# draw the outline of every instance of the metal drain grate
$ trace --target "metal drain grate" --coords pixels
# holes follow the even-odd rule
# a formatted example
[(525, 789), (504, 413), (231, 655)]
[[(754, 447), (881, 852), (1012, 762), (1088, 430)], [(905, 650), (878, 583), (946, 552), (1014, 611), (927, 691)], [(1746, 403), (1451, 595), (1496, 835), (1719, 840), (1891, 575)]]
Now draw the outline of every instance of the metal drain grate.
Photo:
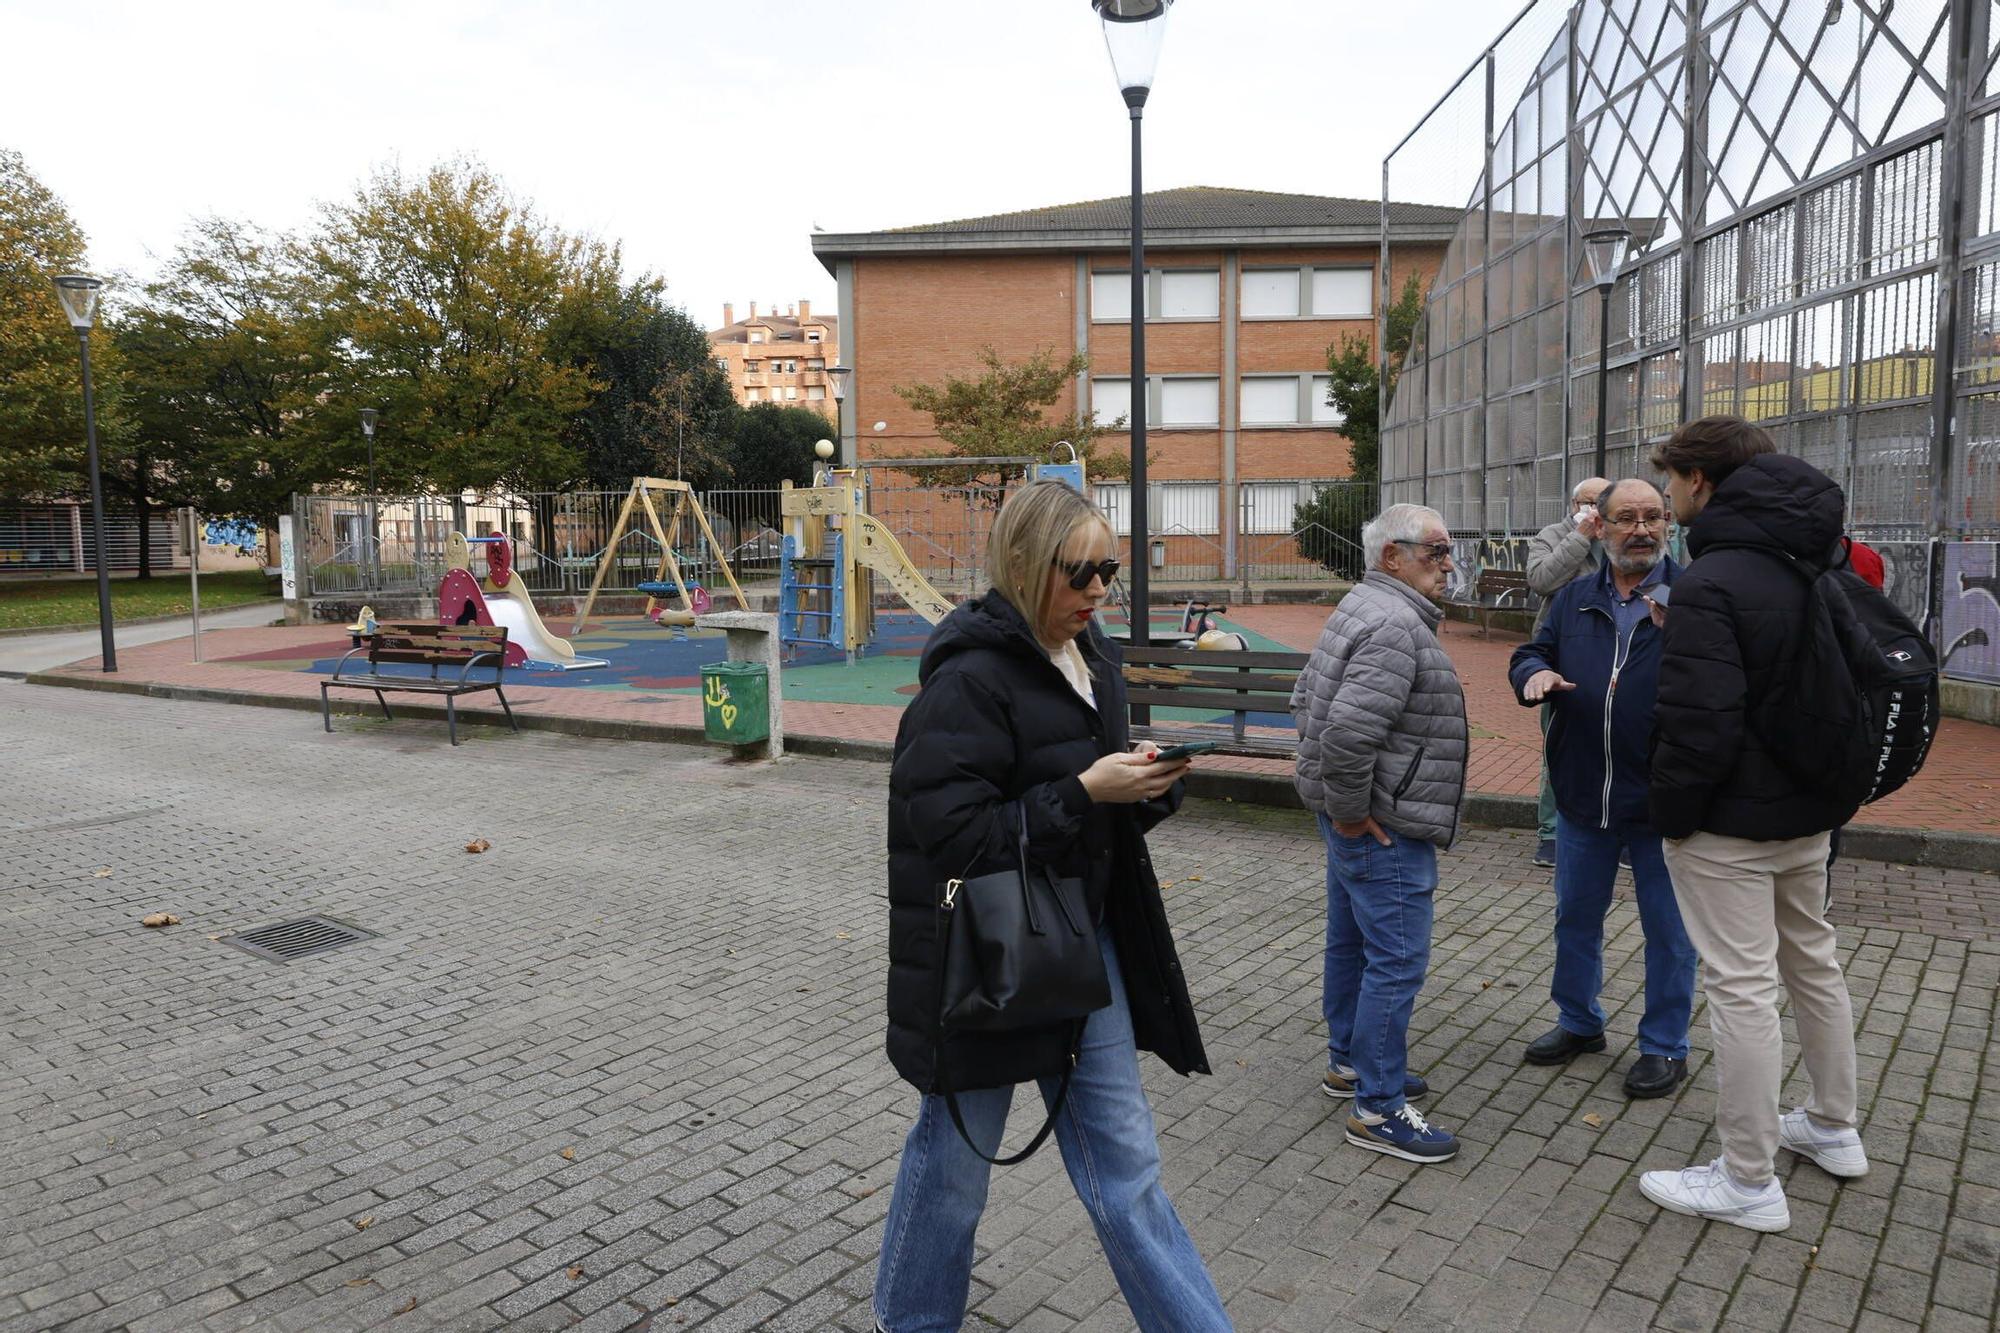
[(256, 928), (226, 937), (221, 941), (267, 961), (283, 963), (327, 952), (361, 940), (375, 938), (375, 934), (325, 917), (311, 916)]

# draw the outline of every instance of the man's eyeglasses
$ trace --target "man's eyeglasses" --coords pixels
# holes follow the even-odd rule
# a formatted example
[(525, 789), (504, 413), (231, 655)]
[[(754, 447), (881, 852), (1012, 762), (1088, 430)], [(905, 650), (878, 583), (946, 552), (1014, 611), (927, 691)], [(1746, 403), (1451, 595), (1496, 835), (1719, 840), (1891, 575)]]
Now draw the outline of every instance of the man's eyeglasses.
[(1609, 526), (1623, 530), (1631, 530), (1641, 527), (1657, 528), (1666, 526), (1667, 516), (1658, 510), (1642, 514), (1622, 513), (1607, 520)]
[(1426, 543), (1414, 540), (1396, 539), (1396, 544), (1402, 545), (1420, 553), (1432, 563), (1440, 563), (1452, 554), (1451, 544), (1447, 542)]
[(1057, 559), (1051, 563), (1067, 575), (1069, 587), (1076, 591), (1084, 591), (1089, 587), (1093, 578), (1100, 579), (1108, 586), (1120, 568), (1120, 563), (1115, 557), (1097, 562), (1067, 562)]

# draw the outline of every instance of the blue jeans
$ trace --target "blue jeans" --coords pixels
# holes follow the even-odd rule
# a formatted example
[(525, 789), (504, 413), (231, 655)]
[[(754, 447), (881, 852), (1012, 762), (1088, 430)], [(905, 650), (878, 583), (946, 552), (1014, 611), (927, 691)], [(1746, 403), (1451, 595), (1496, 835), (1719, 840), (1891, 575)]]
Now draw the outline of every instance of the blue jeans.
[(1557, 829), (1555, 964), (1551, 991), (1563, 1030), (1586, 1037), (1601, 1033), (1607, 1020), (1598, 1000), (1603, 978), (1603, 924), (1611, 904), (1620, 848), (1629, 850), (1645, 944), (1644, 1014), (1638, 1028), (1640, 1053), (1685, 1060), (1698, 956), (1685, 931), (1658, 835), (1636, 828), (1600, 829), (1559, 815)]
[(1370, 833), (1354, 840), (1341, 835), (1323, 813), (1318, 818), (1327, 850), (1327, 923), (1323, 985), (1323, 1011), (1328, 1027), (1329, 1064), (1351, 1066), (1356, 1072), (1356, 1108), (1378, 1114), (1391, 1114), (1404, 1104), (1409, 1019), (1427, 970), (1437, 878), (1436, 847), (1389, 830), (1390, 846), (1382, 846)]
[[(1228, 1330), (1232, 1327), (1203, 1262), (1161, 1185), (1158, 1140), (1149, 1104), (1143, 1092), (1129, 1007), (1108, 932), (1099, 933), (1114, 1002), (1089, 1017), (1066, 1103), (1054, 1133), (1067, 1169), (1139, 1328), (1151, 1332)], [(974, 1234), (985, 1204), (990, 1166), (966, 1147), (941, 1096), (925, 1096), (903, 1151), (887, 1217), (874, 1294), (875, 1318), (892, 1333), (955, 1333), (963, 1323), (974, 1256)], [(997, 1156), (1014, 1089), (1005, 1087), (957, 1094), (968, 1132), (989, 1156)], [(1044, 1107), (1056, 1096), (1057, 1078), (1039, 1080)]]

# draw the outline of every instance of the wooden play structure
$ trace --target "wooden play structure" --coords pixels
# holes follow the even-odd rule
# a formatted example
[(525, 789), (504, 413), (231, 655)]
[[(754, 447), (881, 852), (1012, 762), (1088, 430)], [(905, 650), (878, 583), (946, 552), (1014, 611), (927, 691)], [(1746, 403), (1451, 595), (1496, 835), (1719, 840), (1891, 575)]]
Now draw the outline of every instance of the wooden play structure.
[(786, 483), (781, 496), (782, 513), (796, 529), (784, 538), (780, 585), (780, 636), (785, 645), (813, 644), (841, 649), (852, 658), (871, 641), (874, 631), (874, 578), (879, 575), (907, 605), (934, 625), (950, 612), (954, 603), (930, 583), (888, 528), (867, 512), (862, 479), (855, 468), (822, 471), (814, 487), (794, 487)]
[[(505, 665), (518, 667), (531, 663), (564, 671), (608, 666), (606, 660), (580, 657), (568, 641), (554, 634), (543, 622), (522, 579), (513, 573), (512, 541), (500, 534), (471, 538), (453, 531), (446, 539), (446, 571), (438, 593), (439, 623), (446, 626), (500, 626), (508, 631), (504, 638)], [(471, 545), (483, 545), (487, 555), (487, 574), (482, 581), (471, 572)]]
[[(691, 518), (708, 544), (717, 566), (741, 610), (751, 609), (691, 487), (682, 481), (636, 476), (616, 520), (588, 594), (575, 619), (571, 633), (577, 633), (587, 619), (607, 575), (617, 559), (618, 544), (627, 533), (636, 510), (642, 511), (661, 553), (652, 585), (671, 583), (683, 602), (679, 611), (664, 623), (690, 623), (697, 609), (674, 553), (684, 519)], [(664, 525), (653, 496), (671, 496), (674, 504)], [(659, 598), (644, 584), (640, 586), (648, 592), (645, 612), (653, 617)]]

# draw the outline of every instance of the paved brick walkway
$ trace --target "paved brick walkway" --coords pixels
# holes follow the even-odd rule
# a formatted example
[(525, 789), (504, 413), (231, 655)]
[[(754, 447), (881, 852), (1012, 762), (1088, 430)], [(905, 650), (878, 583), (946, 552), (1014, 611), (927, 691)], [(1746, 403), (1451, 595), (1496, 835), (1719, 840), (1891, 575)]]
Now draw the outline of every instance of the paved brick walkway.
[[(1442, 636), (1465, 681), (1472, 740), (1468, 780), (1473, 791), (1507, 795), (1534, 794), (1538, 786), (1540, 739), (1536, 712), (1516, 704), (1506, 682), (1506, 664), (1519, 636), (1481, 637), (1475, 628), (1449, 621)], [(1922, 773), (1903, 791), (1863, 811), (1862, 824), (2000, 835), (2000, 729), (1947, 718)], [(120, 679), (184, 687), (223, 689), (317, 701), (319, 675), (277, 671), (217, 660), (326, 641), (327, 626), (227, 630), (204, 635), (206, 663), (193, 664), (186, 641), (139, 646), (119, 653)], [(700, 726), (699, 696), (509, 686), (509, 700), (521, 713)], [(902, 709), (876, 704), (785, 701), (786, 727), (796, 733), (862, 740), (893, 740)], [(1275, 641), (1310, 650), (1326, 617), (1326, 608), (1302, 605), (1267, 605), (1232, 609), (1231, 616)], [(1210, 756), (1202, 766), (1289, 774), (1288, 762)], [(99, 675), (93, 657), (61, 669), (63, 674)]]
[[(293, 713), (0, 685), (0, 1325), (1, 1329), (862, 1329), (886, 1190), (913, 1101), (881, 1057), (883, 767), (817, 758), (740, 768), (698, 749), (486, 731), (454, 752), (437, 724), (341, 719), (328, 737)], [(1870, 1176), (1846, 1184), (1786, 1161), (1794, 1227), (1768, 1238), (1658, 1212), (1636, 1193), (1635, 1172), (1714, 1156), (1706, 1019), (1696, 1016), (1696, 1082), (1677, 1099), (1627, 1104), (1617, 1086), (1631, 1053), (1639, 930), (1629, 902), (1615, 907), (1608, 953), (1612, 1052), (1558, 1071), (1520, 1066), (1518, 1046), (1547, 1023), (1548, 901), (1512, 834), (1476, 831), (1444, 858), (1434, 966), (1414, 1019), (1415, 1060), (1440, 1090), (1433, 1112), (1468, 1144), (1457, 1162), (1423, 1169), (1346, 1147), (1317, 1085), (1321, 854), (1298, 814), (1197, 803), (1153, 839), (1217, 1077), (1180, 1081), (1148, 1060), (1169, 1184), (1242, 1329), (1993, 1327), (2000, 1263), (2000, 1066), (1992, 1036), (2000, 968), (2000, 881), (1962, 872), (1843, 865), (1837, 885), (1858, 1019)], [(1124, 1330), (1131, 1324), (1053, 1154), (998, 1174), (980, 1240), (973, 1328)], [(351, 920), (379, 938), (281, 967), (209, 938), (307, 912)], [(184, 924), (149, 932), (138, 916), (173, 910)]]

